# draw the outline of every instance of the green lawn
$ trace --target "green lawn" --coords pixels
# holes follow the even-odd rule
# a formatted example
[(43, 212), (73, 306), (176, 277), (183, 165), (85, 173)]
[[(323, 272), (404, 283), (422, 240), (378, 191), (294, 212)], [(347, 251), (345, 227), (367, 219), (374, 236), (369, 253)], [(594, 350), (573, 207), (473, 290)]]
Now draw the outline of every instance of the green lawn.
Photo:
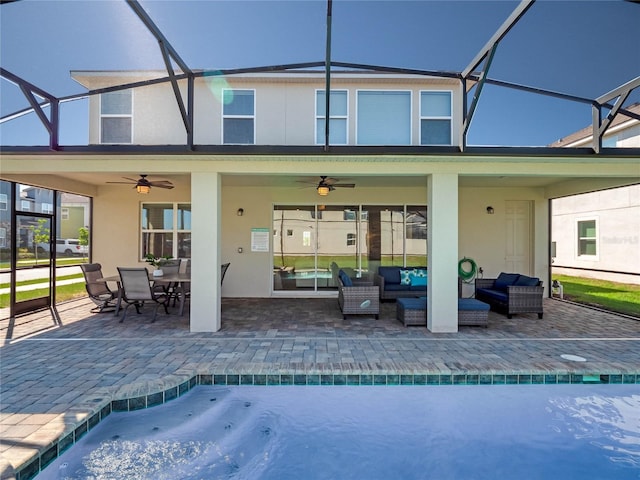
[(633, 316), (640, 317), (640, 285), (625, 284), (601, 280), (586, 278), (561, 275), (553, 275), (553, 280), (558, 280), (563, 286), (564, 299), (608, 310)]
[[(84, 281), (67, 285), (58, 285), (56, 289), (56, 302), (61, 302), (77, 298), (86, 297), (87, 295)], [(44, 289), (38, 289), (22, 291), (17, 291), (17, 301), (23, 301), (48, 295), (48, 289)], [(9, 293), (0, 294), (0, 308), (9, 308)], [(58, 281), (65, 279), (78, 278), (78, 274), (58, 277)], [(30, 281), (20, 282), (20, 285), (34, 284), (43, 282), (40, 280), (34, 280)], [(9, 284), (0, 284), (0, 288), (8, 288)]]

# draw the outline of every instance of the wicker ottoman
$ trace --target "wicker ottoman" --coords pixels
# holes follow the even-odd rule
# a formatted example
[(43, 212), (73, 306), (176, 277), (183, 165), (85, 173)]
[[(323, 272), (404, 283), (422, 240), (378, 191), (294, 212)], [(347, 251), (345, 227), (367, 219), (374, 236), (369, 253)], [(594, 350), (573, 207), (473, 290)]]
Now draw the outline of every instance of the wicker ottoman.
[(483, 326), (486, 328), (488, 325), (488, 315), (490, 307), (489, 305), (474, 298), (460, 298), (458, 301), (458, 326)]
[(396, 301), (396, 307), (397, 319), (403, 323), (405, 327), (416, 325), (426, 326), (426, 297), (422, 297), (418, 298), (398, 298)]

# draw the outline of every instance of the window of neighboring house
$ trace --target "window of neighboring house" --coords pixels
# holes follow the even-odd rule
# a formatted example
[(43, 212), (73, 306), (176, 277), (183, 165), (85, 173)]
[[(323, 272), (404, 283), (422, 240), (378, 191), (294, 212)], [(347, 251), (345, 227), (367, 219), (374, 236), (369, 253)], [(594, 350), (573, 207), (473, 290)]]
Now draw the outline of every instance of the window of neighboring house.
[(68, 220), (69, 218), (69, 208), (63, 208), (65, 207), (61, 208), (61, 219), (64, 220)]
[(8, 198), (7, 194), (0, 194), (0, 210), (7, 210), (8, 208)]
[(227, 89), (223, 91), (223, 144), (255, 144), (255, 90), (235, 90)]
[(105, 144), (132, 144), (132, 90), (124, 90), (100, 94), (100, 143)]
[(593, 256), (597, 255), (597, 223), (595, 219), (588, 220), (581, 220), (577, 222), (578, 236), (578, 256)]
[(53, 214), (53, 204), (47, 203), (42, 203), (41, 206), (42, 213), (49, 214)]
[(311, 246), (311, 232), (309, 231), (303, 231), (303, 246)]
[(346, 241), (347, 246), (355, 246), (356, 244), (356, 234), (354, 233), (347, 233), (347, 243)]
[[(329, 143), (335, 145), (344, 145), (348, 143), (347, 136), (348, 112), (348, 93), (345, 89), (336, 91), (332, 90), (330, 96), (329, 140)], [(316, 144), (324, 144), (325, 140), (326, 114), (326, 90), (316, 90)]]
[(451, 107), (452, 95), (450, 91), (420, 91), (420, 145), (451, 145), (452, 133), (452, 105)]
[(357, 91), (357, 144), (362, 145), (411, 145), (411, 91)]
[(191, 204), (185, 203), (143, 203), (141, 213), (141, 258), (150, 253), (158, 257), (167, 255), (173, 258), (191, 258)]
[(4, 228), (0, 227), (0, 247), (6, 247), (6, 228)]
[(287, 235), (288, 237), (292, 237), (294, 235), (293, 230), (294, 229), (287, 229)]
[(21, 203), (21, 210), (24, 211), (30, 211), (31, 209), (31, 202), (26, 200), (22, 200)]

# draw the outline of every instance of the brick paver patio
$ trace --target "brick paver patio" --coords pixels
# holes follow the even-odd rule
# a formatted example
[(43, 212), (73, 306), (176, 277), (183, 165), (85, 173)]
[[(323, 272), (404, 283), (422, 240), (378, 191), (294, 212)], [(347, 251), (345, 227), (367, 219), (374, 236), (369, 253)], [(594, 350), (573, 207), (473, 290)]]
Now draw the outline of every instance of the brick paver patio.
[[(224, 299), (222, 309), (222, 329), (215, 333), (190, 333), (187, 316), (159, 314), (154, 324), (146, 314), (129, 316), (123, 325), (111, 314), (90, 314), (91, 303), (84, 299), (58, 306), (62, 325), (55, 326), (48, 311), (22, 318), (13, 324), (0, 319), (0, 332), (5, 343), (0, 349), (0, 425), (2, 438), (0, 468), (3, 478), (15, 478), (15, 471), (31, 463), (44, 464), (65, 447), (59, 440), (83, 434), (100, 412), (117, 400), (155, 398), (151, 395), (198, 382), (261, 383), (373, 382), (400, 383), (490, 383), (516, 381), (528, 383), (564, 379), (601, 378), (621, 383), (640, 383), (640, 321), (551, 299), (545, 300), (545, 318), (539, 321), (536, 315), (517, 315), (512, 319), (490, 311), (488, 328), (462, 327), (456, 334), (433, 334), (423, 327), (405, 327), (395, 318), (395, 303), (383, 303), (379, 321), (369, 317), (350, 317), (343, 321), (335, 299)], [(585, 358), (581, 363), (564, 359), (564, 353)], [(23, 470), (24, 479), (33, 470)]]

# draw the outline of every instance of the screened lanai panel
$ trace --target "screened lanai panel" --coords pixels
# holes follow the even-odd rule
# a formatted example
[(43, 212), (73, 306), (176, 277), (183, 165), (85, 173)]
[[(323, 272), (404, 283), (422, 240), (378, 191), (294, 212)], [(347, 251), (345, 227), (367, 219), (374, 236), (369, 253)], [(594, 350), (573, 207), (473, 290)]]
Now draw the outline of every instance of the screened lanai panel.
[[(130, 6), (138, 3), (187, 67), (195, 71), (216, 72), (221, 70), (322, 62), (326, 60), (328, 2), (322, 1), (239, 1), (163, 2), (147, 0), (98, 2), (94, 1), (52, 2), (24, 0), (3, 3), (0, 8), (0, 57), (3, 68), (59, 98), (85, 93), (86, 89), (71, 78), (70, 71), (144, 71), (153, 76), (167, 77), (166, 66), (158, 42)], [(638, 77), (638, 66), (620, 46), (628, 46), (631, 53), (640, 43), (637, 2), (625, 1), (598, 2), (590, 1), (562, 2), (536, 1), (501, 41), (488, 71), (491, 79), (584, 97), (592, 100)], [(462, 72), (510, 15), (519, 2), (337, 1), (331, 3), (331, 61), (353, 64), (456, 73)], [(591, 123), (590, 106), (570, 101), (544, 102), (538, 94), (531, 98), (523, 91), (500, 88), (497, 96), (484, 90), (469, 131), (468, 145), (546, 145)], [(14, 121), (0, 124), (3, 145), (46, 145), (45, 130), (33, 113), (27, 129), (9, 127)], [(61, 118), (61, 144), (80, 145), (87, 142), (86, 105)], [(20, 88), (3, 79), (0, 91), (0, 107), (3, 116), (29, 106)], [(446, 126), (438, 120), (437, 142), (443, 142)], [(626, 101), (627, 106), (639, 100), (640, 93), (637, 88)], [(167, 61), (178, 75), (182, 73), (174, 57)], [(513, 131), (515, 138), (503, 133)]]

